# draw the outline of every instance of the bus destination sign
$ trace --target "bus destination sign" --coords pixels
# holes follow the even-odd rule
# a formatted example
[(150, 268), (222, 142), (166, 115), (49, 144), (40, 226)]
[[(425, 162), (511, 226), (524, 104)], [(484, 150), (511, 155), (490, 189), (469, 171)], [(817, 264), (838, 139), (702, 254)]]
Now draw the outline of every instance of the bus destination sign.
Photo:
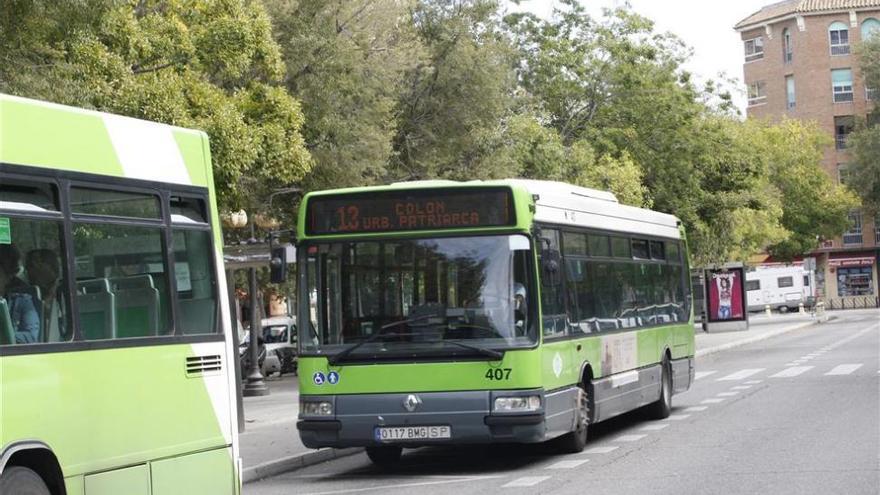
[(446, 191), (440, 190), (375, 192), (311, 198), (308, 203), (307, 220), (307, 235), (322, 235), (342, 233), (364, 233), (462, 228), (511, 226), (515, 224), (515, 216), (512, 211), (511, 192), (507, 189), (492, 188)]

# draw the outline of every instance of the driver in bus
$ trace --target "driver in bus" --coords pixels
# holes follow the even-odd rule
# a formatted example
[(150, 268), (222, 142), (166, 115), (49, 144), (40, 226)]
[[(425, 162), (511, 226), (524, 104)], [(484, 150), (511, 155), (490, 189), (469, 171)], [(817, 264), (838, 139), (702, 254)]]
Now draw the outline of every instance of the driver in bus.
[(516, 282), (515, 281), (513, 294), (514, 298), (514, 316), (515, 326), (518, 333), (524, 332), (524, 330), (526, 319), (526, 290), (523, 284)]
[(0, 249), (0, 296), (6, 299), (16, 343), (35, 343), (40, 341), (40, 323), (39, 314), (31, 291), (31, 287), (18, 276), (21, 270), (21, 255), (19, 250), (11, 244), (1, 244)]

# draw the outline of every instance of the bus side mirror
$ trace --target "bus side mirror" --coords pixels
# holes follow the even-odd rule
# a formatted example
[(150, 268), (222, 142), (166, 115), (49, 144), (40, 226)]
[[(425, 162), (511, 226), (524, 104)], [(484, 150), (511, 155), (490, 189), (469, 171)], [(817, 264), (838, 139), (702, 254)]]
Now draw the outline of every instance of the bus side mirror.
[(543, 285), (551, 287), (560, 285), (561, 281), (560, 271), (561, 257), (559, 251), (553, 250), (545, 250), (541, 255), (542, 279)]
[(295, 247), (291, 245), (286, 245), (273, 248), (270, 252), (270, 281), (277, 284), (284, 283), (287, 278), (287, 272), (289, 260), (295, 259)]

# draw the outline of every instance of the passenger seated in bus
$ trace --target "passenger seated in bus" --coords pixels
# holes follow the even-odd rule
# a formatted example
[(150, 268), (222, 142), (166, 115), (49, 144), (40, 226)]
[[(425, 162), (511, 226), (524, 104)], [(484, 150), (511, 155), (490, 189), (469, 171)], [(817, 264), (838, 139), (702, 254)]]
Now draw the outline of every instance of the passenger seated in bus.
[(64, 340), (60, 332), (64, 327), (63, 322), (63, 314), (61, 297), (59, 293), (59, 284), (61, 280), (61, 269), (59, 260), (55, 252), (49, 249), (35, 249), (28, 252), (26, 259), (25, 266), (28, 281), (33, 285), (39, 288), (42, 301), (41, 316), (45, 326), (44, 337), (49, 343)]
[(21, 256), (19, 250), (11, 244), (2, 244), (0, 248), (0, 296), (6, 299), (8, 306), (16, 343), (35, 343), (40, 341), (40, 321), (34, 298), (35, 291), (18, 276), (21, 269)]

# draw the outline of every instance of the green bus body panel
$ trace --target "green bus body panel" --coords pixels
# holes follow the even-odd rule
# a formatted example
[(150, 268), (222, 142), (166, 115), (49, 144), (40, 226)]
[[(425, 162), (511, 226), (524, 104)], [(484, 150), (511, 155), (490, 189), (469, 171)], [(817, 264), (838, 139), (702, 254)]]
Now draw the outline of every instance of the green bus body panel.
[[(117, 177), (125, 177), (124, 169), (109, 133), (103, 117), (108, 114), (8, 96), (0, 94), (0, 162)], [(213, 189), (206, 146), (207, 138), (204, 132), (164, 125), (146, 121), (137, 121), (144, 127), (170, 129), (192, 185)]]
[[(653, 327), (625, 332), (604, 333), (582, 338), (547, 341), (535, 349), (507, 351), (501, 361), (436, 362), (348, 364), (329, 366), (325, 357), (301, 357), (299, 361), (300, 391), (301, 395), (333, 395), (342, 394), (524, 389), (537, 388), (552, 390), (566, 387), (579, 383), (584, 365), (591, 365), (594, 379), (660, 362), (664, 351), (668, 349), (673, 359), (693, 356), (693, 325), (687, 324)], [(603, 343), (605, 339), (621, 335), (635, 338), (635, 366), (624, 369), (615, 368), (608, 362)], [(326, 382), (322, 385), (315, 385), (312, 378), (317, 371), (326, 374), (335, 370), (339, 375), (339, 383), (332, 385)], [(486, 371), (497, 368), (511, 368), (509, 379), (497, 380), (486, 378)], [(554, 366), (558, 356), (562, 368)]]
[[(186, 358), (192, 356), (191, 345), (182, 344), (160, 346), (2, 357), (0, 361), (0, 396), (2, 400), (0, 407), (0, 446), (27, 439), (38, 439), (54, 450), (66, 477), (159, 459), (184, 453), (227, 446), (203, 378), (185, 378)], [(230, 470), (233, 464), (230, 457), (227, 461)]]
[(150, 495), (150, 473), (147, 465), (140, 465), (127, 468), (91, 475), (85, 477), (85, 492), (89, 495), (117, 495), (121, 494), (132, 495)]
[(21, 164), (73, 171), (89, 172), (114, 176), (124, 176), (122, 167), (100, 114), (70, 110), (66, 111), (59, 107), (42, 105), (5, 98), (0, 94), (0, 162)]
[(235, 481), (231, 472), (228, 468), (232, 454), (230, 449), (219, 449), (155, 462), (150, 463), (152, 495), (174, 495), (178, 494), (195, 495), (212, 495), (230, 493), (234, 490)]

